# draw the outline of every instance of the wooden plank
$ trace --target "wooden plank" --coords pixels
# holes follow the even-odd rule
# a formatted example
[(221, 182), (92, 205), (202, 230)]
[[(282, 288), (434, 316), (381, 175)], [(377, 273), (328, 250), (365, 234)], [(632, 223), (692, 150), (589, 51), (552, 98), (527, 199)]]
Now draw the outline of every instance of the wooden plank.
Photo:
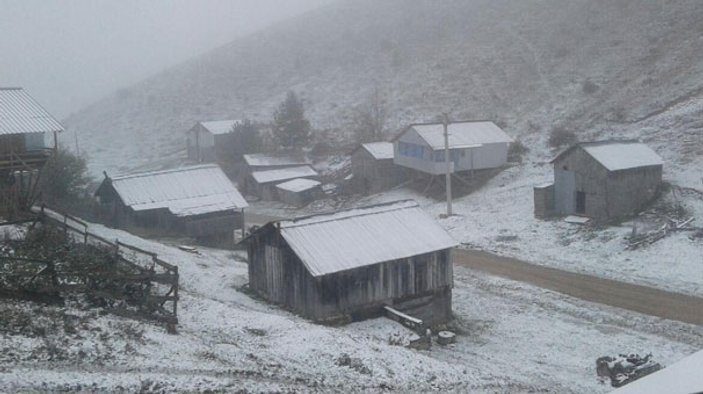
[[(423, 322), (422, 320), (411, 316), (397, 310), (389, 306), (384, 306), (384, 310), (394, 317), (398, 319), (409, 323), (414, 326), (422, 326)], [(392, 319), (395, 320), (397, 319)]]

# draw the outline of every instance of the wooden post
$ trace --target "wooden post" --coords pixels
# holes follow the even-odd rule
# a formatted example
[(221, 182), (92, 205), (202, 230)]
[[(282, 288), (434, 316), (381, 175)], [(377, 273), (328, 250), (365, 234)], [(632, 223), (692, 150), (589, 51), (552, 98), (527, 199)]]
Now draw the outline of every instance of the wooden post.
[(452, 216), (452, 193), (451, 182), (450, 155), (448, 139), (448, 128), (449, 118), (447, 113), (443, 113), (443, 128), (445, 151), (445, 176), (446, 188), (447, 210), (447, 216)]

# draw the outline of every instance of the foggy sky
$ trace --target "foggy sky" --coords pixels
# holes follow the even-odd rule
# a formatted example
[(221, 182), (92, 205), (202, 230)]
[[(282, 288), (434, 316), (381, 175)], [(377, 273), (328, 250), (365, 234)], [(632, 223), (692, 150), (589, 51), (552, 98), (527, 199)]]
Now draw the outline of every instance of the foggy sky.
[(122, 87), (128, 86), (161, 70), (271, 24), (331, 2), (331, 0), (0, 0), (0, 86), (20, 86), (25, 88), (44, 106), (59, 119)]

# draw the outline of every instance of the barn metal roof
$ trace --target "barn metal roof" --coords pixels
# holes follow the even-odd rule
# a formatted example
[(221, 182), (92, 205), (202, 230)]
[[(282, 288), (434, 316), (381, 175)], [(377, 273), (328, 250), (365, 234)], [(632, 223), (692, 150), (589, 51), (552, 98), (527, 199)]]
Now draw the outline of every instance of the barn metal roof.
[(301, 166), (279, 169), (252, 172), (252, 176), (257, 183), (262, 184), (274, 182), (279, 182), (297, 178), (312, 177), (317, 177), (318, 173), (309, 166), (305, 165), (306, 166)]
[(60, 132), (64, 130), (63, 126), (26, 92), (21, 88), (0, 88), (0, 135), (20, 134), (54, 132)]
[(208, 164), (161, 171), (148, 172), (115, 177), (110, 179), (113, 187), (120, 197), (124, 204), (137, 211), (165, 208), (177, 216), (188, 216), (228, 210), (246, 208), (248, 204), (219, 167), (213, 164)]
[(330, 214), (325, 214), (279, 222), (281, 234), (312, 275), (317, 277), (392, 260), (399, 259), (451, 248), (458, 244), (455, 240), (412, 200), (408, 200), (368, 207), (351, 209)]
[[(462, 121), (448, 124), (448, 132), (449, 136), (448, 140), (450, 149), (459, 149), (464, 148), (479, 147), (485, 144), (496, 143), (508, 143), (514, 140), (508, 135), (492, 121)], [(431, 123), (427, 124), (419, 124), (411, 125), (408, 129), (414, 129), (425, 142), (434, 150), (443, 150), (445, 146), (444, 139), (444, 129), (442, 123)]]
[(646, 145), (636, 140), (627, 140), (623, 141), (601, 141), (581, 143), (572, 146), (557, 155), (552, 161), (553, 162), (577, 147), (581, 147), (588, 154), (610, 171), (616, 171), (642, 167), (663, 165), (663, 160), (659, 155)]
[(215, 135), (219, 135), (226, 134), (232, 132), (235, 124), (242, 122), (239, 120), (222, 120), (220, 121), (211, 121), (199, 122), (203, 127), (211, 133)]
[(392, 142), (374, 142), (370, 143), (365, 143), (361, 145), (367, 150), (376, 160), (390, 159), (394, 159), (394, 148)]
[(311, 163), (308, 160), (295, 158), (286, 156), (273, 156), (265, 154), (258, 153), (256, 154), (247, 154), (243, 155), (245, 162), (250, 166), (278, 166), (293, 165), (291, 166), (300, 165), (307, 165)]
[(297, 178), (292, 180), (276, 185), (277, 188), (288, 191), (293, 192), (300, 192), (308, 190), (316, 187), (321, 185), (321, 182), (314, 180), (307, 179), (303, 178)]

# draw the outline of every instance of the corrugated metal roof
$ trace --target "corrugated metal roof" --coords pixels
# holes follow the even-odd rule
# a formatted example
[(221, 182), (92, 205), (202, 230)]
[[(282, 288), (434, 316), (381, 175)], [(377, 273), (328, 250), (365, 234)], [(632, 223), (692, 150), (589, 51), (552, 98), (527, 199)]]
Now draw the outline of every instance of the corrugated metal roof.
[(314, 188), (321, 185), (321, 182), (314, 180), (307, 179), (303, 178), (298, 178), (276, 185), (277, 188), (288, 191), (295, 192), (300, 192)]
[(361, 145), (367, 150), (376, 160), (390, 159), (394, 159), (394, 148), (392, 142), (374, 142), (370, 143), (365, 143)]
[(607, 142), (584, 143), (580, 145), (586, 152), (610, 171), (615, 171), (641, 167), (663, 165), (663, 160), (659, 155), (646, 145), (642, 143), (634, 141), (605, 141)]
[(0, 88), (0, 135), (55, 132), (60, 132), (64, 130), (63, 126), (51, 115), (35, 100), (21, 88)]
[(111, 179), (112, 186), (116, 190), (124, 204), (137, 211), (166, 208), (177, 216), (187, 216), (227, 210), (244, 208), (249, 206), (218, 165), (208, 164), (169, 170), (141, 173), (115, 177)]
[(458, 245), (455, 240), (413, 201), (401, 201), (393, 203), (363, 208), (357, 208), (326, 215), (320, 215), (294, 220), (280, 222), (280, 231), (282, 236), (305, 265), (311, 274), (316, 277), (392, 260), (404, 258), (450, 248)]
[(242, 122), (239, 120), (222, 120), (220, 121), (213, 121), (199, 122), (202, 126), (212, 134), (217, 135), (226, 134), (232, 132), (235, 124)]
[(307, 165), (311, 163), (308, 160), (289, 157), (282, 157), (272, 156), (265, 154), (257, 153), (259, 154), (248, 154), (242, 155), (246, 163), (251, 166), (282, 166), (289, 165), (293, 166), (300, 165)]
[(281, 169), (252, 172), (252, 176), (257, 183), (262, 184), (274, 182), (279, 182), (297, 178), (312, 177), (317, 177), (318, 173), (308, 165)]
[(699, 393), (703, 392), (703, 356), (703, 349), (696, 352), (660, 370), (649, 375), (644, 376), (628, 384), (610, 392), (610, 394), (659, 394), (663, 393), (672, 394), (682, 394)]
[[(491, 143), (508, 143), (514, 140), (509, 136), (492, 121), (465, 121), (463, 122), (456, 122), (448, 124), (449, 144), (450, 149), (455, 149), (475, 147)], [(444, 149), (445, 145), (444, 140), (444, 130), (442, 122), (433, 124), (423, 124), (411, 125), (410, 128), (414, 129), (420, 136), (433, 150)]]

